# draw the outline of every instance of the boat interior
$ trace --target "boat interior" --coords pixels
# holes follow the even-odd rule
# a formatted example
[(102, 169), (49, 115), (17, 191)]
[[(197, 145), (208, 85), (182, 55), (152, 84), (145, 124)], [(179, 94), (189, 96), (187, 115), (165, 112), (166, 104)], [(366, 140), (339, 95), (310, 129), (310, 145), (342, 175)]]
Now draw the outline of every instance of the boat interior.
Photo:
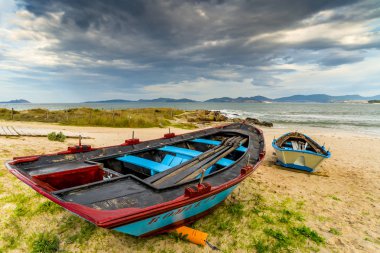
[(286, 150), (308, 151), (320, 154), (327, 155), (327, 151), (322, 147), (314, 141), (308, 137), (302, 134), (298, 133), (294, 132), (296, 133), (290, 133), (278, 139), (277, 138), (276, 144), (277, 146)]
[(62, 192), (68, 189), (77, 189), (81, 187), (87, 187), (102, 182), (125, 177), (127, 175), (132, 175), (143, 182), (156, 188), (163, 188), (209, 176), (227, 168), (235, 163), (247, 150), (247, 138), (225, 133), (173, 143), (156, 148), (140, 150), (123, 154), (114, 155), (82, 161), (72, 161), (61, 163), (43, 165), (25, 168), (24, 172), (31, 176), (32, 180), (48, 191), (57, 192)]

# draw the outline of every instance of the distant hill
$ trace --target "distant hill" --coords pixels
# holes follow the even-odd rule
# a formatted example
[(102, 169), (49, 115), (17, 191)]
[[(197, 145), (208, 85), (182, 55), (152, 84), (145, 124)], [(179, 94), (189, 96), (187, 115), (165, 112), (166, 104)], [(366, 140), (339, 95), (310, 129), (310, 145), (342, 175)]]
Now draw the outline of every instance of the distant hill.
[(141, 99), (136, 101), (130, 100), (117, 99), (98, 101), (92, 101), (82, 102), (85, 103), (120, 103), (139, 102), (178, 102), (199, 102), (194, 100), (184, 98), (182, 99), (163, 98), (158, 98), (156, 99)]
[(171, 102), (169, 103), (176, 102), (199, 102), (197, 101), (185, 98), (180, 99), (164, 98), (158, 98), (156, 99), (141, 99), (137, 101), (140, 102)]
[(17, 100), (4, 101), (0, 102), (1, 103), (32, 103), (28, 101), (23, 99), (15, 99)]
[[(295, 95), (286, 97), (282, 97), (273, 99), (263, 96), (243, 97), (234, 98), (228, 97), (212, 98), (203, 102), (226, 103), (266, 103), (270, 102), (297, 103), (334, 103), (356, 101), (360, 101), (360, 102), (372, 100), (380, 100), (380, 95), (369, 97), (365, 97), (358, 95), (352, 95), (332, 96), (324, 94), (314, 94), (310, 95)], [(98, 101), (89, 101), (83, 103), (118, 103), (141, 102), (153, 102), (174, 103), (178, 102), (185, 103), (200, 102), (198, 101), (185, 98), (180, 99), (166, 98), (157, 98), (155, 99), (140, 99), (136, 101), (130, 100), (117, 99)], [(29, 102), (25, 100), (11, 100), (14, 101), (24, 101)], [(7, 102), (11, 104), (11, 101)]]
[(111, 100), (96, 101), (92, 101), (82, 102), (85, 103), (122, 103), (135, 102), (130, 100), (117, 99), (113, 99)]
[(295, 95), (286, 97), (282, 97), (274, 99), (271, 99), (263, 96), (245, 97), (231, 98), (229, 97), (215, 98), (204, 101), (207, 102), (217, 102), (221, 103), (225, 102), (248, 103), (276, 102), (288, 102), (303, 103), (307, 102), (312, 103), (332, 103), (339, 102), (360, 101), (375, 100), (380, 99), (380, 95), (371, 97), (365, 97), (358, 95), (354, 95), (332, 96), (324, 94), (313, 94), (311, 95)]
[(274, 99), (275, 102), (307, 102), (328, 103), (340, 102), (351, 101), (357, 101), (364, 100), (362, 101), (368, 100), (377, 99), (375, 98), (380, 97), (380, 95), (372, 97), (365, 97), (358, 95), (350, 95), (336, 96), (332, 96), (324, 94), (313, 94), (311, 95), (297, 95), (286, 97), (285, 97)]
[(254, 103), (269, 102), (274, 101), (271, 99), (266, 97), (260, 96), (255, 96), (253, 97), (243, 97), (233, 98), (227, 97), (215, 98), (204, 101), (205, 102), (217, 102), (221, 103), (225, 102), (244, 103)]

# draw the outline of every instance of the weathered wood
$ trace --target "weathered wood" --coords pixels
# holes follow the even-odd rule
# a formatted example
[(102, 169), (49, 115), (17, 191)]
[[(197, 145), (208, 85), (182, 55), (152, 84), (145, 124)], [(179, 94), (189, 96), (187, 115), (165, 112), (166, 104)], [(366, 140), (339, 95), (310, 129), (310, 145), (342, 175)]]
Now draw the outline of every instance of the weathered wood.
[(240, 141), (235, 144), (227, 150), (215, 158), (213, 160), (202, 166), (201, 167), (185, 177), (176, 183), (182, 183), (194, 178), (195, 177), (200, 173), (201, 173), (203, 169), (207, 169), (212, 166), (216, 163), (221, 159), (225, 157), (234, 151), (238, 147), (243, 144), (247, 141), (247, 137), (246, 139), (243, 139), (240, 143)]
[(282, 137), (277, 140), (276, 144), (278, 147), (282, 147), (285, 142), (291, 138), (300, 139), (301, 139), (307, 143), (313, 148), (315, 152), (322, 154), (324, 154), (325, 153), (321, 147), (316, 143), (312, 140), (308, 138), (302, 134), (297, 132), (292, 132), (294, 133), (289, 133), (289, 134)]
[(182, 167), (177, 169), (169, 174), (166, 175), (160, 178), (153, 183), (152, 184), (156, 186), (157, 186), (168, 180), (173, 177), (198, 163), (203, 160), (211, 156), (225, 148), (224, 144), (230, 140), (232, 140), (237, 138), (239, 137), (233, 137), (229, 139), (228, 139), (220, 145), (213, 148), (205, 152), (199, 156), (193, 161), (187, 164)]
[[(17, 129), (13, 126), (0, 126), (0, 136), (15, 136), (36, 137), (47, 137), (49, 133), (54, 131), (55, 130), (45, 129), (37, 129), (21, 128)], [(79, 138), (80, 134), (76, 134), (64, 133), (67, 138)], [(85, 139), (89, 139), (91, 138), (87, 136), (83, 136), (80, 138)]]

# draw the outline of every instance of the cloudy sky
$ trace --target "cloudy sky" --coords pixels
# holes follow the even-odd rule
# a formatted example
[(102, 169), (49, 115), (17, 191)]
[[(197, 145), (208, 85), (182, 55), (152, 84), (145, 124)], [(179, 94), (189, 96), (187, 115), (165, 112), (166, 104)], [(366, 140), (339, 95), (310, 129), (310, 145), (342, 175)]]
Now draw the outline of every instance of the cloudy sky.
[(65, 0), (0, 0), (0, 100), (23, 98), (35, 102), (74, 102), (115, 98), (130, 99), (165, 97), (178, 98), (184, 97), (202, 100), (215, 97), (228, 96), (232, 97), (261, 95), (275, 97), (299, 94), (325, 93), (333, 95), (356, 94), (372, 96), (380, 94), (380, 0), (353, 0), (300, 0), (170, 1)]

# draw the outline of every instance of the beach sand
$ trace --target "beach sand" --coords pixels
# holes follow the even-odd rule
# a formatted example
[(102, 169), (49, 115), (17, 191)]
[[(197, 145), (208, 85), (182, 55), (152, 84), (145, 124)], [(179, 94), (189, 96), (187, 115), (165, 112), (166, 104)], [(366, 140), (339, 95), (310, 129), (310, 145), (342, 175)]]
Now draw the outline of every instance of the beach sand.
[[(304, 203), (303, 208), (307, 225), (316, 231), (326, 239), (326, 243), (320, 247), (320, 252), (380, 252), (380, 136), (373, 136), (330, 129), (306, 128), (298, 130), (310, 136), (318, 142), (329, 147), (333, 157), (323, 162), (317, 175), (296, 172), (282, 169), (274, 165), (274, 149), (270, 146), (274, 136), (278, 137), (282, 134), (293, 129), (262, 128), (265, 135), (267, 155), (264, 162), (250, 178), (242, 183), (241, 189), (255, 188), (260, 190), (264, 196), (280, 196)], [(42, 137), (0, 137), (0, 157), (1, 161), (0, 178), (0, 197), (10, 195), (9, 191), (16, 189), (28, 194), (33, 194), (31, 190), (4, 170), (3, 162), (17, 156), (50, 153), (67, 149), (67, 145), (74, 145), (78, 141), (74, 139), (68, 139), (63, 143), (50, 141)], [(83, 142), (97, 147), (118, 144), (131, 137), (132, 129), (124, 129), (89, 127), (79, 127), (52, 125), (40, 123), (0, 122), (0, 126), (13, 126), (48, 129), (54, 131), (65, 131), (76, 132), (93, 138)], [(136, 138), (144, 140), (162, 137), (169, 129), (152, 128), (148, 129), (134, 129)], [(0, 228), (4, 229), (5, 222), (16, 207), (13, 203), (0, 206)], [(127, 252), (128, 246), (103, 243), (94, 247), (100, 252), (104, 250), (117, 251), (118, 247), (123, 247)], [(20, 217), (20, 223), (36, 226), (29, 232), (46, 229), (37, 224), (38, 218), (32, 224), (28, 224), (27, 217)], [(27, 236), (23, 234), (25, 241), (15, 246), (14, 251), (22, 251), (28, 247)], [(107, 236), (116, 236), (117, 233), (102, 230), (97, 234), (99, 238)], [(196, 246), (190, 246), (187, 251), (210, 251)], [(133, 250), (148, 251), (151, 246), (144, 245)], [(171, 129), (177, 134), (189, 132), (189, 130), (177, 129)], [(167, 244), (165, 239), (157, 242), (163, 250)], [(9, 235), (12, 228), (6, 227)], [(41, 202), (41, 197), (35, 197)], [(66, 215), (61, 212), (58, 216)]]

